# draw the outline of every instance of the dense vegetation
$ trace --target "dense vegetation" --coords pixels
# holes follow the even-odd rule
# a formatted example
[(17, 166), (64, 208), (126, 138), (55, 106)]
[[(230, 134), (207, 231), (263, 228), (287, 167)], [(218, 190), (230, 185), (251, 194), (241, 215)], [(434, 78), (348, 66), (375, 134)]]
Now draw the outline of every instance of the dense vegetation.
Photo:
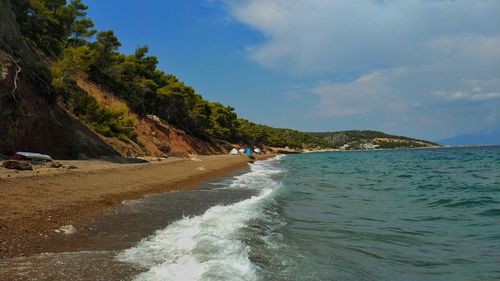
[(245, 136), (252, 139), (254, 143), (266, 144), (266, 145), (278, 147), (303, 148), (326, 148), (332, 146), (325, 140), (313, 135), (295, 130), (279, 128), (273, 128), (268, 126), (251, 123), (250, 121), (240, 119), (240, 124), (239, 131)]
[(219, 139), (234, 142), (242, 142), (257, 145), (287, 146), (295, 147), (323, 145), (327, 143), (313, 136), (292, 130), (278, 129), (252, 123), (238, 118), (233, 108), (216, 102), (207, 101), (192, 88), (186, 85), (172, 74), (168, 74), (157, 68), (158, 61), (156, 57), (148, 54), (148, 46), (138, 47), (134, 54), (126, 55), (119, 52), (120, 42), (112, 31), (95, 31), (93, 21), (86, 14), (87, 7), (79, 0), (18, 0), (12, 2), (16, 16), (24, 36), (31, 46), (43, 51), (52, 62), (50, 69), (52, 88), (83, 121), (100, 133), (107, 136), (131, 137), (133, 120), (126, 109), (101, 108), (92, 97), (78, 90), (74, 81), (79, 74), (85, 73), (88, 77), (124, 99), (135, 112), (142, 115), (151, 114), (156, 115), (167, 124), (183, 130), (192, 135), (208, 141)]
[(424, 147), (438, 144), (428, 141), (401, 136), (387, 134), (379, 131), (367, 130), (347, 130), (349, 131), (327, 132), (314, 132), (309, 134), (327, 141), (332, 148), (339, 148), (347, 144), (352, 149), (362, 149), (364, 144), (369, 143), (373, 143), (373, 139), (379, 139), (374, 143), (380, 148), (385, 148), (416, 147)]
[(347, 139), (347, 141), (351, 141), (364, 139), (385, 138), (394, 138), (406, 140), (411, 141), (420, 141), (430, 143), (432, 143), (424, 140), (415, 139), (403, 136), (391, 135), (380, 131), (368, 130), (344, 130), (346, 131), (326, 132), (311, 132), (310, 134), (315, 136), (322, 137), (327, 137), (335, 135), (344, 135)]
[[(164, 124), (183, 130), (189, 134), (207, 141), (215, 141), (219, 140), (257, 145), (297, 148), (314, 148), (337, 147), (346, 143), (390, 136), (383, 133), (374, 131), (346, 131), (339, 133), (305, 133), (288, 129), (279, 129), (253, 123), (238, 117), (233, 108), (219, 103), (205, 100), (200, 94), (173, 75), (158, 69), (158, 58), (149, 54), (147, 45), (137, 48), (133, 54), (126, 55), (119, 52), (120, 42), (112, 30), (97, 32), (91, 19), (87, 18), (87, 7), (79, 0), (11, 0), (15, 15), (25, 39), (33, 49), (39, 49), (50, 62), (50, 91), (61, 99), (71, 111), (89, 126), (104, 136), (134, 140), (134, 117), (129, 113), (128, 107), (140, 116), (157, 115)], [(115, 108), (100, 106), (95, 99), (77, 86), (76, 79), (83, 76), (92, 80), (127, 102), (127, 106)], [(414, 140), (398, 137), (411, 142)]]

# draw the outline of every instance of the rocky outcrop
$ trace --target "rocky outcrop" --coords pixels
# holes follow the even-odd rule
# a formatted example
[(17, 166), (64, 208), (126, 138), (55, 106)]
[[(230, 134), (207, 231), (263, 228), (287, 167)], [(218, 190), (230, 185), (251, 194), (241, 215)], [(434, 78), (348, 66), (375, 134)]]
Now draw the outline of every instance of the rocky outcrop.
[(340, 146), (338, 145), (342, 145), (348, 142), (349, 140), (348, 136), (346, 134), (342, 133), (336, 133), (325, 137), (324, 139), (333, 145)]
[(33, 170), (31, 164), (26, 161), (9, 160), (4, 162), (3, 162), (2, 166), (5, 168), (9, 169), (22, 170)]

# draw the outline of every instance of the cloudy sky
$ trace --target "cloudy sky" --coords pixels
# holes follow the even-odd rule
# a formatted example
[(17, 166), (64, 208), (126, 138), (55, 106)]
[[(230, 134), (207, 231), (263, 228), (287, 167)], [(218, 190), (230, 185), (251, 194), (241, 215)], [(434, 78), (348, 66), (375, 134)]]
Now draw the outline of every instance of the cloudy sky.
[(234, 107), (239, 115), (259, 123), (308, 131), (326, 131), (348, 129), (374, 129), (392, 133), (435, 140), (462, 134), (482, 134), (496, 132), (500, 135), (500, 0), (406, 0), (402, 1), (366, 0), (211, 0), (147, 1), (143, 2), (111, 0), (107, 1), (87, 0), (90, 15), (100, 30), (114, 29), (123, 45), (122, 51), (129, 53), (137, 46), (147, 44), (160, 61), (160, 68), (177, 76), (210, 100), (219, 101)]

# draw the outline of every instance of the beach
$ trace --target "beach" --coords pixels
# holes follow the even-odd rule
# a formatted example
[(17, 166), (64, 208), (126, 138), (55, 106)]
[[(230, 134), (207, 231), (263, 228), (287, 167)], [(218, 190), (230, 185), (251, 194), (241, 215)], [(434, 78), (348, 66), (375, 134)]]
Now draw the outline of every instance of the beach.
[[(49, 228), (55, 234), (27, 242), (23, 253), (0, 259), (0, 280), (210, 280), (474, 280), (497, 280), (500, 275), (498, 268), (498, 192), (500, 151), (498, 147), (472, 147), (437, 149), (334, 152), (281, 155), (247, 165), (244, 157), (217, 156), (219, 162), (239, 162), (236, 158), (242, 158), (242, 168), (229, 169), (219, 177), (207, 177), (191, 187), (169, 192), (158, 192), (127, 199), (91, 214), (87, 213), (83, 222), (74, 222), (77, 232), (70, 235), (54, 232), (65, 220)], [(172, 167), (181, 163), (170, 158), (171, 164), (149, 164), (147, 170), (154, 171), (159, 167)], [(124, 181), (134, 184), (126, 175), (142, 168), (134, 163), (122, 176)], [(206, 159), (180, 161), (199, 164)], [(190, 169), (209, 166), (190, 163)], [(109, 171), (116, 176), (119, 171)]]
[[(0, 169), (0, 240), (0, 258), (31, 255), (50, 251), (56, 247), (60, 252), (65, 250), (57, 245), (58, 237), (65, 234), (55, 232), (62, 226), (71, 225), (78, 231), (106, 210), (119, 205), (125, 200), (138, 199), (151, 194), (158, 194), (178, 190), (186, 190), (191, 189), (208, 180), (220, 177), (247, 167), (248, 157), (240, 155), (213, 155), (211, 156), (198, 156), (191, 158), (170, 158), (154, 163), (119, 164), (106, 161), (89, 160), (83, 161), (61, 161), (64, 166), (58, 169), (44, 168), (34, 168), (34, 171), (13, 172), (4, 168)], [(257, 159), (267, 158), (272, 155), (260, 155)]]

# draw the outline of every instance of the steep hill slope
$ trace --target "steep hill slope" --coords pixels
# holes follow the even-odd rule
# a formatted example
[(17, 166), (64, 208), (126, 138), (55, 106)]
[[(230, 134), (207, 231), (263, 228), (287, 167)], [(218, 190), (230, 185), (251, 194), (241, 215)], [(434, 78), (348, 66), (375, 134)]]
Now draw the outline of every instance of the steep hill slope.
[(46, 85), (46, 75), (43, 70), (42, 60), (24, 41), (14, 17), (9, 0), (0, 0), (0, 136), (0, 154), (10, 154), (18, 150), (33, 150), (50, 154), (59, 158), (66, 158), (81, 151), (92, 157), (100, 155), (119, 155), (116, 151), (97, 135), (81, 124), (78, 120), (67, 114), (66, 110), (52, 101)]
[(134, 117), (133, 131), (134, 139), (111, 137), (107, 137), (97, 132), (86, 122), (74, 114), (72, 109), (61, 97), (57, 97), (50, 85), (50, 75), (47, 69), (51, 64), (43, 54), (35, 48), (31, 48), (23, 38), (8, 0), (0, 0), (0, 81), (0, 154), (9, 155), (19, 150), (46, 153), (58, 158), (98, 157), (103, 156), (141, 156), (146, 155), (159, 156), (195, 154), (209, 154), (226, 152), (222, 146), (200, 140), (188, 135), (182, 131), (165, 125), (156, 119), (134, 113), (125, 102), (114, 94), (104, 90), (98, 85), (89, 81), (85, 75), (79, 75), (75, 91), (69, 95), (88, 95), (94, 98), (101, 107), (123, 105)]
[[(159, 118), (153, 115), (148, 115), (144, 116), (136, 113), (131, 109), (128, 110), (134, 121), (132, 134), (134, 139), (126, 139), (103, 137), (105, 141), (111, 145), (124, 156), (142, 156), (146, 155), (153, 156), (160, 156), (164, 157), (172, 155), (199, 154), (214, 154), (227, 152), (227, 148), (213, 143), (202, 141), (191, 136), (180, 130), (164, 124)], [(104, 89), (93, 81), (90, 81), (85, 75), (81, 75), (76, 79), (77, 84), (80, 89), (94, 98), (101, 107), (115, 108), (124, 106), (128, 107), (127, 102), (120, 97)]]

